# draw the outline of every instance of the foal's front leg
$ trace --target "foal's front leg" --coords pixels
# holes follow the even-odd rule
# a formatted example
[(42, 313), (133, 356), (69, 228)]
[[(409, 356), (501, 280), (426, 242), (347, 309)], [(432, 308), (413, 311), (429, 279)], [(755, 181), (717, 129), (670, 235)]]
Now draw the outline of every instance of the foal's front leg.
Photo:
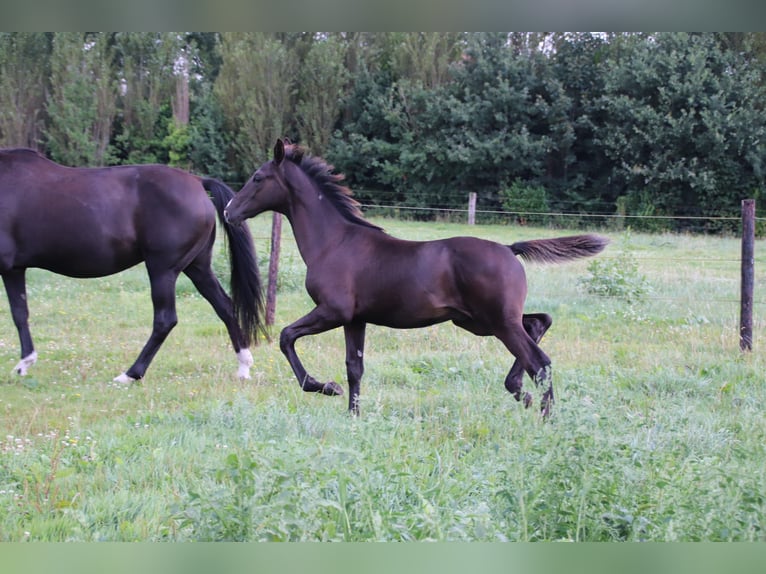
[(343, 390), (336, 382), (320, 383), (307, 373), (295, 350), (295, 342), (303, 336), (321, 333), (342, 326), (339, 321), (328, 316), (321, 307), (317, 307), (309, 313), (283, 329), (280, 335), (280, 348), (287, 359), (302, 389), (307, 392), (319, 392), (326, 395), (343, 395)]
[(346, 349), (346, 361), (347, 375), (349, 387), (349, 411), (354, 415), (359, 415), (359, 403), (360, 385), (364, 370), (364, 360), (363, 362), (366, 323), (352, 323), (344, 326)]

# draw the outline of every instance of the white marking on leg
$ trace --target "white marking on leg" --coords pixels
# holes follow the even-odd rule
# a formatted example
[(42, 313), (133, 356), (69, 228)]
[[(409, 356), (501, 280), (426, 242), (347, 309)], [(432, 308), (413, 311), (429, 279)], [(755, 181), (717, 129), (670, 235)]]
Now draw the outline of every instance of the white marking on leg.
[(129, 376), (125, 373), (121, 373), (121, 374), (114, 378), (113, 381), (122, 384), (128, 384), (136, 381), (137, 380)]
[(253, 358), (251, 353), (249, 349), (242, 349), (237, 353), (237, 357), (239, 362), (238, 373), (238, 377), (241, 379), (250, 379), (250, 368), (253, 364)]
[(14, 372), (22, 376), (26, 375), (28, 368), (34, 364), (37, 360), (38, 356), (35, 350), (31, 353), (22, 359), (14, 368)]

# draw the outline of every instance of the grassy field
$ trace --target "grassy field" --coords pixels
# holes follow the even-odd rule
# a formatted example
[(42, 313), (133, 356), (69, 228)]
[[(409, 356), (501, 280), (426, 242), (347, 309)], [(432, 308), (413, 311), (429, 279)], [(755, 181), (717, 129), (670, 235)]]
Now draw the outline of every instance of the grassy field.
[[(743, 355), (738, 348), (739, 246), (738, 239), (615, 233), (604, 258), (618, 264), (629, 255), (648, 289), (638, 302), (589, 294), (581, 283), (589, 276), (588, 260), (560, 266), (530, 266), (527, 310), (553, 314), (554, 324), (541, 346), (552, 357), (557, 400), (553, 418), (542, 422), (537, 409), (524, 410), (502, 387), (511, 359), (496, 340), (474, 337), (449, 324), (405, 332), (369, 327), (360, 418), (346, 414), (346, 399), (302, 394), (276, 344), (264, 342), (254, 350), (253, 380), (240, 383), (224, 327), (185, 278), (178, 286), (178, 324), (141, 383), (125, 386), (110, 382), (132, 362), (147, 338), (152, 318), (144, 267), (99, 280), (74, 280), (31, 269), (28, 276), (31, 323), (40, 360), (23, 379), (10, 373), (18, 358), (18, 343), (4, 296), (0, 308), (0, 541), (344, 540), (349, 541), (426, 540), (511, 541), (766, 540), (766, 362), (764, 356), (763, 241), (756, 246), (755, 352)], [(422, 240), (466, 233), (506, 242), (567, 232), (511, 226), (468, 226), (375, 220), (396, 236)], [(304, 269), (287, 226), (284, 235), (276, 331), (312, 308), (302, 286)], [(342, 331), (300, 340), (298, 348), (309, 371), (319, 379), (345, 381)], [(251, 222), (265, 267), (270, 216)], [(225, 273), (225, 257), (220, 245), (216, 268)]]

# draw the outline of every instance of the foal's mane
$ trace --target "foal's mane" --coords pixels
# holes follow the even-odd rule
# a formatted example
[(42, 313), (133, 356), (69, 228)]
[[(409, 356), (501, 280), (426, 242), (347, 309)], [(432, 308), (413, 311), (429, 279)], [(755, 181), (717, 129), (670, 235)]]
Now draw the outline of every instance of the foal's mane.
[(373, 224), (365, 219), (360, 208), (360, 204), (353, 197), (352, 191), (341, 183), (345, 180), (344, 174), (334, 173), (334, 166), (328, 163), (320, 157), (307, 154), (304, 147), (292, 144), (285, 145), (285, 157), (301, 168), (304, 173), (316, 183), (324, 196), (328, 198), (341, 215), (350, 222), (370, 228), (383, 231), (381, 227)]

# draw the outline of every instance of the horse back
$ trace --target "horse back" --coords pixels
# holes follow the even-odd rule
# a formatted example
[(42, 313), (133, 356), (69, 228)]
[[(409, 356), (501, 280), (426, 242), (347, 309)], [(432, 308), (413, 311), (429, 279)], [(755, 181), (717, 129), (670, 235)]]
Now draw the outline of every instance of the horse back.
[(24, 218), (38, 217), (60, 219), (65, 217), (101, 220), (107, 225), (118, 220), (123, 221), (147, 218), (150, 223), (163, 223), (151, 217), (188, 219), (197, 216), (207, 221), (214, 217), (214, 211), (199, 178), (177, 168), (155, 164), (102, 167), (66, 167), (50, 160), (30, 148), (0, 150), (0, 201), (6, 212)]
[(160, 253), (173, 264), (178, 254), (198, 251), (203, 243), (208, 243), (215, 228), (215, 211), (199, 179), (181, 170), (161, 165), (142, 165), (93, 168), (75, 168), (59, 165), (30, 150), (0, 150), (0, 257), (0, 267), (42, 267), (62, 274), (81, 277), (102, 276), (130, 267), (154, 253)]

